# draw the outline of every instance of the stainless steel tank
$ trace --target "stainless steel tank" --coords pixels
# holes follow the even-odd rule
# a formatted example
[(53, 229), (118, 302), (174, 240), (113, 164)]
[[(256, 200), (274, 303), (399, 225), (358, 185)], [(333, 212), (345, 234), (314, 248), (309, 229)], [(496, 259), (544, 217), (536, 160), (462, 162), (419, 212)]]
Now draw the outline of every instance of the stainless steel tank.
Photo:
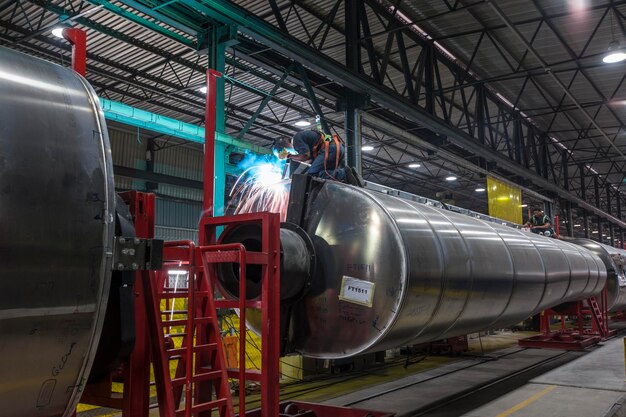
[(0, 386), (0, 415), (8, 417), (47, 417), (67, 415), (73, 410), (86, 380), (102, 326), (110, 277), (109, 257), (113, 237), (114, 189), (108, 136), (96, 94), (84, 79), (73, 71), (5, 48), (0, 48), (0, 373), (3, 382)]
[(569, 241), (584, 247), (599, 256), (603, 262), (607, 271), (607, 306), (609, 311), (618, 311), (626, 308), (626, 277), (625, 273), (626, 263), (626, 251), (621, 249), (616, 248), (588, 239), (574, 239)]
[[(306, 297), (295, 305), (291, 339), (296, 350), (307, 356), (319, 358), (340, 358), (415, 343), (426, 342), (515, 323), (550, 306), (598, 293), (606, 283), (605, 267), (598, 256), (577, 245), (536, 235), (430, 206), (334, 182), (326, 182), (311, 200), (303, 227), (313, 241), (317, 263), (316, 272)], [(281, 282), (290, 280), (290, 276), (281, 276)]]

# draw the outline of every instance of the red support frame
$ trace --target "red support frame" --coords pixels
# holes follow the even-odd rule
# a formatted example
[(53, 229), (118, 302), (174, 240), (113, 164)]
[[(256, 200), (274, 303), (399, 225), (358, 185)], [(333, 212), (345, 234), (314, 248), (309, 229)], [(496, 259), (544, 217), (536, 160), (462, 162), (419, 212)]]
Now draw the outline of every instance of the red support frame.
[[(134, 308), (135, 314), (135, 343), (129, 359), (122, 364), (122, 376), (124, 387), (122, 395), (112, 391), (113, 375), (96, 384), (87, 384), (81, 398), (82, 403), (120, 409), (123, 417), (148, 417), (150, 400), (150, 346), (152, 342), (148, 330), (149, 323), (147, 313), (146, 290), (150, 288), (150, 271), (137, 271), (134, 288), (135, 302)], [(134, 220), (136, 237), (149, 239), (154, 238), (155, 195), (134, 191), (130, 191), (119, 194), (129, 207), (130, 212)]]
[[(615, 331), (608, 329), (607, 292), (606, 287), (600, 294), (601, 301), (599, 304), (594, 296), (585, 300), (586, 305), (581, 301), (573, 302), (564, 307), (559, 307), (558, 311), (547, 309), (541, 312), (540, 321), (540, 334), (519, 340), (518, 345), (522, 347), (545, 348), (572, 350), (582, 350), (603, 340), (613, 335)], [(566, 316), (577, 316), (577, 325), (575, 329), (567, 329), (565, 321)], [(561, 325), (559, 330), (553, 332), (550, 326), (551, 317), (560, 317)], [(583, 320), (586, 315), (591, 315), (591, 329), (585, 328)]]
[(62, 33), (64, 38), (72, 44), (72, 68), (78, 73), (84, 77), (86, 76), (86, 44), (87, 40), (85, 31), (77, 28), (65, 28)]
[[(215, 159), (216, 114), (216, 100), (217, 78), (223, 75), (214, 69), (208, 69), (206, 73), (206, 88), (205, 121), (204, 167), (204, 174), (203, 178), (204, 182), (203, 212), (205, 216), (212, 217), (214, 214), (214, 207)], [(200, 239), (200, 246), (205, 243)]]
[[(199, 228), (201, 241), (207, 242), (206, 246), (199, 248), (198, 254), (211, 285), (215, 286), (217, 282), (215, 271), (215, 265), (220, 262), (239, 262), (241, 277), (245, 277), (245, 269), (242, 265), (257, 263), (262, 265), (263, 272), (261, 296), (259, 300), (245, 300), (245, 279), (240, 279), (240, 296), (238, 301), (216, 300), (216, 308), (240, 308), (240, 342), (239, 347), (240, 369), (229, 373), (230, 377), (239, 378), (239, 416), (245, 415), (245, 379), (261, 382), (261, 417), (275, 417), (279, 415), (279, 403), (280, 399), (279, 388), (280, 372), (279, 368), (280, 344), (280, 214), (263, 212), (220, 217), (202, 217)], [(261, 337), (262, 341), (261, 357), (261, 373), (245, 370), (245, 308), (260, 308), (262, 319)], [(241, 245), (220, 245), (217, 239), (217, 231), (220, 226), (226, 227), (252, 223), (261, 226), (261, 252), (249, 252)]]

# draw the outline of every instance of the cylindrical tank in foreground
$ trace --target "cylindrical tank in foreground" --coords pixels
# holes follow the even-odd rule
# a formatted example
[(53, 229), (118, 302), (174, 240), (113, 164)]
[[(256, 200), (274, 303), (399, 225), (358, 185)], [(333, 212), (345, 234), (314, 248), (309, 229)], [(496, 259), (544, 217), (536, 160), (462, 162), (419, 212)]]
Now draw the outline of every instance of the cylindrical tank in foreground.
[[(329, 181), (311, 198), (303, 227), (312, 239), (317, 260), (317, 270), (305, 299), (294, 306), (291, 341), (296, 350), (307, 356), (322, 358), (338, 358), (410, 344), (435, 340), (515, 323), (550, 306), (599, 293), (606, 281), (605, 267), (599, 257), (586, 249), (569, 243), (532, 234), (430, 206)], [(290, 276), (282, 276), (281, 282), (290, 281)]]
[(570, 242), (584, 247), (599, 256), (604, 264), (607, 271), (607, 307), (609, 311), (618, 311), (626, 308), (626, 277), (625, 273), (626, 261), (626, 251), (621, 249), (616, 248), (588, 239), (580, 239), (572, 239)]
[(102, 326), (110, 276), (109, 258), (113, 236), (114, 190), (108, 137), (96, 94), (84, 79), (71, 70), (0, 47), (0, 336), (0, 368), (3, 382), (0, 386), (0, 415), (13, 417), (66, 416), (71, 412), (86, 381)]

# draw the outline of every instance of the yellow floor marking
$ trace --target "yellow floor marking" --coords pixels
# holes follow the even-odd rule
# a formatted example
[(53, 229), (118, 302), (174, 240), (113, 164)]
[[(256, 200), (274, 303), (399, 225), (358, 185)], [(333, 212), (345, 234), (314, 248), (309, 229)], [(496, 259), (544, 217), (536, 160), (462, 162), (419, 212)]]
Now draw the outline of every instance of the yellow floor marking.
[(554, 390), (556, 387), (555, 385), (551, 385), (546, 388), (523, 401), (503, 412), (497, 415), (496, 417), (506, 417), (518, 411), (536, 401), (547, 394)]

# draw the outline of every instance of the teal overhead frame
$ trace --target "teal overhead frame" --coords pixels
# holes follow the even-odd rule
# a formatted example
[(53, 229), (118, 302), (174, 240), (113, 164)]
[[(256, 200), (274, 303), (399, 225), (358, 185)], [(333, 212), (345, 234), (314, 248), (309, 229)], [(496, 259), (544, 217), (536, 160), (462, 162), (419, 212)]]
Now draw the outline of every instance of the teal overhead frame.
[[(136, 108), (125, 104), (100, 97), (99, 99), (106, 119), (119, 122), (128, 125), (198, 143), (204, 143), (204, 128), (202, 127)], [(271, 152), (268, 149), (234, 138), (222, 132), (218, 132), (216, 136), (216, 142), (224, 145), (224, 149), (228, 146), (230, 146), (260, 154), (267, 154)]]
[[(128, 10), (115, 5), (111, 2), (107, 0), (86, 0), (90, 3), (98, 6), (102, 6), (103, 8), (137, 24), (138, 24), (176, 41), (186, 46), (194, 48), (197, 46), (196, 42), (191, 39), (160, 25), (153, 21), (137, 15)], [(162, 23), (173, 24), (173, 20)]]

